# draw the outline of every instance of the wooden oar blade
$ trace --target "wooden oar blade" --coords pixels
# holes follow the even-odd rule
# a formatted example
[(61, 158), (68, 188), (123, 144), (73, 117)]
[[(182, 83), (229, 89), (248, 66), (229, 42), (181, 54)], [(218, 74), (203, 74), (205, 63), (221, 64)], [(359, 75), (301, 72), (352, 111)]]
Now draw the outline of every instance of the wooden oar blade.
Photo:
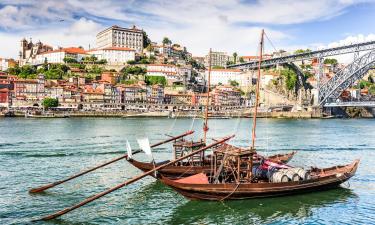
[(51, 184), (46, 185), (35, 188), (30, 189), (29, 192), (30, 193), (36, 193), (41, 192), (45, 190), (53, 187), (57, 185), (55, 183), (51, 183)]

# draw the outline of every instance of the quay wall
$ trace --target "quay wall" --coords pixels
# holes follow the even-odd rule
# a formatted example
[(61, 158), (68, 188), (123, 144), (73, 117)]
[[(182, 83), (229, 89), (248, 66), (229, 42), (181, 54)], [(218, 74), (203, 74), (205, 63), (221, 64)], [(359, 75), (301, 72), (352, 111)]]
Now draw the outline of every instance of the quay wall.
[[(203, 118), (203, 113), (194, 111), (180, 111), (172, 113), (167, 111), (144, 112), (126, 111), (74, 111), (72, 112), (53, 112), (53, 114), (58, 115), (68, 114), (71, 117), (101, 117), (106, 118), (115, 117), (119, 118), (144, 117), (162, 117), (185, 118)], [(301, 119), (322, 118), (321, 113), (317, 113), (313, 111), (306, 111), (288, 112), (283, 111), (279, 112), (258, 112), (257, 115), (258, 118), (289, 118), (291, 119), (296, 118)], [(245, 118), (249, 118), (253, 116), (253, 114), (250, 109), (245, 110), (222, 112), (209, 112), (210, 117), (217, 118), (236, 118), (240, 117)], [(25, 111), (13, 111), (11, 116), (20, 117), (25, 117)]]

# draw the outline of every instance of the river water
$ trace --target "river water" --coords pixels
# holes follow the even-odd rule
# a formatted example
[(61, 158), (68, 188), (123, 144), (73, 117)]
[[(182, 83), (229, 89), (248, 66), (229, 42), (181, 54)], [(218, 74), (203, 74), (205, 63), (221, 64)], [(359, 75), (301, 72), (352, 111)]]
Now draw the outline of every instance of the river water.
[[(361, 162), (355, 177), (335, 190), (292, 196), (263, 199), (219, 202), (189, 201), (169, 188), (151, 178), (147, 178), (116, 191), (83, 207), (50, 222), (40, 222), (31, 224), (375, 224), (375, 120), (360, 119), (342, 120), (302, 120), (258, 119), (257, 141), (258, 151), (266, 155), (298, 150), (297, 154), (289, 164), (297, 166), (328, 166), (349, 163), (360, 157)], [(121, 161), (51, 189), (42, 194), (29, 194), (28, 189), (60, 179), (86, 168), (119, 156), (125, 153), (125, 144), (128, 139), (133, 149), (138, 148), (136, 138), (149, 136), (151, 144), (166, 138), (165, 134), (181, 134), (192, 127), (197, 130), (195, 138), (201, 137), (202, 120), (182, 119), (127, 119), (115, 118), (111, 119), (97, 118), (42, 119), (0, 118), (0, 224), (29, 224), (31, 220), (71, 205), (140, 173), (125, 161)], [(209, 137), (221, 137), (235, 133), (236, 137), (231, 143), (241, 146), (249, 146), (251, 119), (229, 119), (227, 120), (210, 120)], [(153, 149), (156, 162), (171, 158), (171, 150), (169, 144)], [(145, 154), (136, 154), (135, 159), (146, 161), (150, 160)]]

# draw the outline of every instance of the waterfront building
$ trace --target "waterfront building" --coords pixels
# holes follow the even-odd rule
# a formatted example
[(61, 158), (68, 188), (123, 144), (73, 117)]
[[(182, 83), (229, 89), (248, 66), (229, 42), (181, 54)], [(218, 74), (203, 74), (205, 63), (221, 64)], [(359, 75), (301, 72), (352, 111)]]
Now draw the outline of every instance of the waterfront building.
[(237, 90), (230, 86), (217, 86), (212, 93), (213, 99), (213, 105), (218, 106), (240, 106), (241, 104), (241, 94), (239, 90)]
[(105, 60), (107, 61), (107, 65), (123, 65), (129, 61), (131, 60), (135, 60), (135, 50), (127, 47), (104, 47), (106, 48), (99, 49), (95, 49), (88, 51), (88, 53), (95, 56), (99, 60)]
[(94, 110), (92, 109), (98, 110), (104, 107), (104, 91), (101, 89), (97, 88), (93, 85), (85, 85), (82, 94), (82, 99), (84, 104), (83, 105), (83, 109), (86, 110)]
[(191, 105), (193, 104), (193, 100), (192, 99), (193, 95), (191, 93), (181, 94), (175, 93), (177, 94), (168, 93), (170, 94), (165, 94), (164, 101), (164, 103), (169, 104), (184, 104)]
[[(203, 106), (207, 105), (207, 94), (205, 93), (195, 93), (195, 91), (192, 95), (192, 105), (196, 105)], [(212, 95), (210, 95), (208, 99), (209, 99), (208, 105), (212, 105)]]
[(142, 53), (144, 47), (143, 44), (144, 35), (143, 34), (143, 30), (139, 29), (134, 26), (130, 28), (124, 28), (114, 25), (100, 32), (96, 36), (96, 46), (98, 49), (102, 49), (110, 47), (114, 47), (129, 48), (134, 49), (138, 53)]
[(124, 103), (138, 103), (145, 102), (147, 98), (146, 91), (146, 90), (143, 86), (136, 84), (132, 84), (134, 85), (124, 85)]
[(147, 102), (155, 104), (162, 104), (164, 100), (164, 87), (161, 85), (149, 85), (151, 86), (147, 86), (146, 90)]
[(10, 90), (7, 88), (0, 88), (0, 108), (5, 108), (9, 107), (10, 103)]
[[(215, 66), (226, 67), (228, 60), (229, 62), (229, 57), (226, 52), (211, 51), (211, 66), (213, 67)], [(207, 69), (209, 65), (209, 55), (208, 53), (205, 57), (205, 62), (204, 64)]]
[(45, 80), (44, 75), (40, 74), (37, 79), (17, 79), (13, 81), (14, 83), (14, 99), (12, 102), (13, 105), (30, 105), (32, 106), (34, 104), (39, 106), (39, 103), (44, 99), (45, 95)]
[(31, 39), (28, 42), (24, 37), (20, 42), (19, 62), (19, 65), (22, 66), (28, 64), (36, 64), (35, 61), (36, 57), (40, 54), (46, 52), (51, 51), (54, 49), (50, 46), (42, 43), (43, 42), (38, 41), (38, 42), (34, 44)]
[(35, 64), (43, 64), (44, 62), (53, 63), (65, 63), (63, 58), (68, 58), (76, 60), (77, 62), (81, 62), (84, 58), (88, 56), (86, 52), (83, 48), (75, 47), (69, 47), (67, 48), (61, 48), (56, 50), (48, 51), (41, 53), (36, 55), (35, 60), (32, 62)]

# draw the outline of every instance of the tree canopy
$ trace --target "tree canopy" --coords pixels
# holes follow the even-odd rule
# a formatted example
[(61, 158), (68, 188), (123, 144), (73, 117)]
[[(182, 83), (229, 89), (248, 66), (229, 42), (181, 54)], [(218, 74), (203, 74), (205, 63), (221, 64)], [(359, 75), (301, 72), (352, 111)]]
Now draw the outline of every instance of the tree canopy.
[(47, 109), (53, 107), (57, 107), (58, 105), (58, 99), (54, 98), (46, 97), (48, 98), (44, 98), (44, 101), (43, 99), (42, 104), (46, 110)]
[(235, 80), (230, 80), (229, 82), (231, 86), (236, 87), (240, 86), (239, 85), (239, 83)]
[(146, 74), (147, 70), (145, 68), (137, 66), (130, 66), (123, 68), (121, 72), (122, 72), (126, 75), (130, 74), (135, 75), (142, 75)]
[(285, 70), (281, 70), (281, 75), (284, 77), (285, 81), (286, 88), (289, 90), (293, 90), (294, 89), (297, 82), (297, 75), (293, 70), (289, 69), (283, 69)]
[(305, 49), (298, 49), (293, 53), (298, 54), (310, 52), (312, 51), (309, 49), (303, 50)]
[(338, 63), (337, 59), (331, 58), (327, 58), (324, 60), (324, 64), (326, 64), (337, 65)]
[(151, 85), (160, 84), (164, 86), (167, 84), (166, 78), (162, 76), (146, 76), (146, 77), (145, 81), (147, 85)]
[(164, 37), (162, 41), (163, 45), (168, 45), (172, 44), (172, 42), (168, 37)]

